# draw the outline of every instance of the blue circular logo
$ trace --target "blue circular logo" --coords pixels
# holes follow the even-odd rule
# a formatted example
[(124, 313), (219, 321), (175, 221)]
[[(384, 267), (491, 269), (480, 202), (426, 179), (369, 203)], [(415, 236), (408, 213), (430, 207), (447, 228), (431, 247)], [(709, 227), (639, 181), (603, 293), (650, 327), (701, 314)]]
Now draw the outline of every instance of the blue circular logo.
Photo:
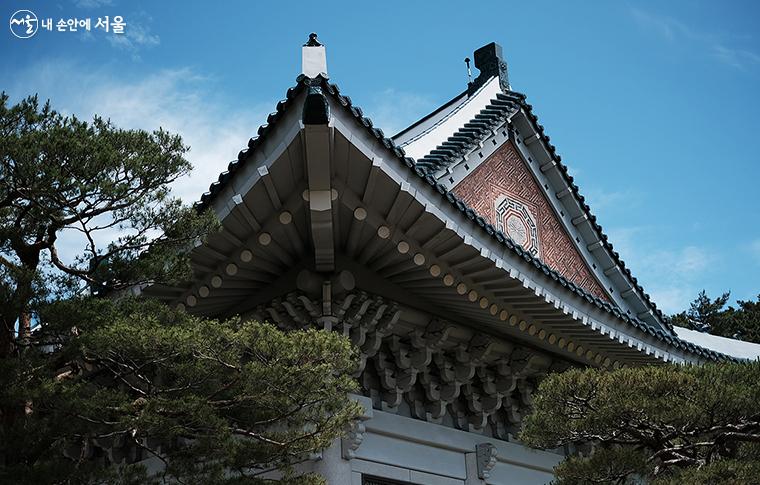
[(38, 19), (34, 12), (27, 10), (18, 10), (10, 17), (10, 29), (14, 36), (23, 39), (32, 37), (36, 34), (38, 27)]

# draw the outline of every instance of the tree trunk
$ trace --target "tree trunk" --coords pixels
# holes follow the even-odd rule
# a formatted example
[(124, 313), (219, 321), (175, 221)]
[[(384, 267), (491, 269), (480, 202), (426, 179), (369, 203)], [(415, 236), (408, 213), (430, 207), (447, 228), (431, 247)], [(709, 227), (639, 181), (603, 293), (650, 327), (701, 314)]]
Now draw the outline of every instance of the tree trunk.
[[(31, 312), (29, 307), (34, 295), (33, 285), (40, 258), (40, 251), (18, 251), (24, 272), (18, 278), (16, 289), (9, 304), (9, 308), (2, 316), (3, 327), (0, 332), (0, 359), (16, 359), (30, 341), (32, 320)], [(11, 443), (9, 439), (12, 435), (15, 427), (22, 423), (30, 402), (23, 396), (17, 396), (16, 400), (0, 407), (0, 421), (3, 428), (1, 434), (5, 443), (0, 447), (0, 466), (7, 466), (19, 463), (25, 454), (19, 443)], [(15, 324), (18, 323), (18, 338), (15, 338)], [(22, 346), (16, 345), (21, 342)]]

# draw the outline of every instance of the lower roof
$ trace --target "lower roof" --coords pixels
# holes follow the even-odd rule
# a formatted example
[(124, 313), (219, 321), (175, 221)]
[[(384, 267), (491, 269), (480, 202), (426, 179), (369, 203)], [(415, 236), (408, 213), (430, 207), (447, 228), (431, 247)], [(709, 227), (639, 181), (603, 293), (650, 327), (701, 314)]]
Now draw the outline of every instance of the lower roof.
[(726, 355), (741, 359), (755, 360), (760, 358), (760, 344), (753, 343), (714, 335), (707, 333), (689, 329), (682, 327), (674, 326), (675, 332), (681, 340), (685, 340), (701, 347), (708, 348)]

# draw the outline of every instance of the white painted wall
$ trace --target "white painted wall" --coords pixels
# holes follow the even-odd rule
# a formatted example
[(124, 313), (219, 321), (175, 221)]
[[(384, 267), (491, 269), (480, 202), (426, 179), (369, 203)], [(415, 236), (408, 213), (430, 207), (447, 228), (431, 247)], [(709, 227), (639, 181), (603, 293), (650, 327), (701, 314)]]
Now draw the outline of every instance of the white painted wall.
[[(312, 463), (308, 468), (321, 473), (331, 485), (360, 485), (362, 474), (402, 481), (421, 485), (543, 485), (553, 480), (552, 469), (563, 457), (559, 454), (531, 449), (516, 443), (506, 442), (472, 433), (372, 409), (369, 398), (357, 397), (366, 409), (364, 425), (366, 430), (354, 458), (348, 460), (341, 456), (338, 442), (323, 453), (322, 459)], [(477, 444), (485, 442), (493, 444), (497, 450), (496, 462), (485, 481), (478, 477), (475, 452)]]

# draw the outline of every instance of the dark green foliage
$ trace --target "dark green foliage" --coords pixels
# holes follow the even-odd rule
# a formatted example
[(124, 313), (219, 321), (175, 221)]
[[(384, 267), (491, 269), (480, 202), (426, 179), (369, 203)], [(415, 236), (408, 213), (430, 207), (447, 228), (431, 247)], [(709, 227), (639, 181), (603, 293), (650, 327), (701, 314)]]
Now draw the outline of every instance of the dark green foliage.
[(563, 484), (584, 485), (626, 483), (627, 479), (633, 480), (637, 477), (644, 476), (648, 473), (647, 458), (643, 452), (625, 447), (596, 448), (593, 453), (587, 456), (573, 455), (555, 467), (556, 484)]
[(726, 293), (715, 299), (711, 299), (703, 289), (691, 304), (689, 310), (671, 316), (670, 321), (675, 325), (716, 335), (730, 338), (734, 338), (750, 342), (760, 343), (760, 294), (756, 301), (745, 301), (739, 300), (737, 309), (730, 305), (726, 308), (730, 294)]
[(755, 447), (760, 437), (760, 362), (741, 363), (629, 368), (612, 371), (596, 369), (574, 370), (551, 375), (540, 384), (532, 413), (525, 420), (521, 439), (531, 446), (549, 448), (566, 445), (593, 446), (595, 452), (566, 460), (557, 469), (557, 484), (634, 483), (641, 477), (666, 483), (723, 483), (705, 478), (713, 475), (741, 477), (760, 467)]
[(677, 471), (657, 480), (655, 485), (753, 485), (760, 483), (760, 457), (755, 453), (752, 457), (745, 456), (740, 459), (730, 459), (713, 462), (700, 468), (693, 467)]
[[(32, 96), (12, 106), (4, 93), (0, 97), (0, 482), (17, 484), (107, 483), (130, 484), (158, 482), (212, 484), (260, 483), (255, 475), (269, 468), (279, 469), (287, 483), (318, 483), (318, 476), (297, 476), (290, 465), (322, 449), (341, 435), (357, 414), (357, 406), (346, 395), (356, 387), (351, 377), (356, 359), (348, 341), (335, 333), (313, 330), (284, 333), (265, 323), (201, 319), (148, 300), (116, 298), (123, 290), (143, 283), (176, 281), (189, 277), (188, 250), (219, 224), (210, 211), (202, 214), (171, 197), (168, 185), (191, 170), (181, 138), (163, 131), (123, 130), (98, 117), (90, 123), (62, 116)], [(63, 235), (79, 235), (79, 241), (66, 240), (69, 251), (74, 250), (73, 260), (58, 255)], [(154, 463), (148, 469), (137, 462), (148, 459)]]
[[(47, 291), (80, 290), (83, 281), (98, 291), (120, 289), (145, 281), (174, 279), (188, 275), (187, 261), (181, 255), (195, 239), (207, 233), (215, 224), (212, 214), (199, 214), (170, 196), (169, 184), (190, 171), (192, 165), (183, 157), (187, 149), (179, 136), (162, 131), (122, 130), (97, 116), (91, 123), (60, 115), (47, 104), (40, 106), (35, 96), (11, 106), (7, 95), (0, 94), (0, 289), (0, 356), (13, 352), (10, 340), (15, 323), (20, 320), (22, 333), (28, 333), (39, 296)], [(80, 245), (73, 261), (64, 260), (59, 253), (60, 238), (65, 234)], [(67, 279), (68, 286), (60, 286)]]
[[(0, 433), (0, 452), (11, 446), (20, 449), (22, 460), (0, 471), (0, 479), (21, 483), (57, 483), (63, 475), (73, 482), (88, 482), (103, 473), (117, 473), (102, 468), (109, 463), (126, 463), (130, 457), (158, 457), (166, 462), (166, 476), (192, 483), (255, 483), (239, 480), (271, 467), (284, 468), (328, 446), (357, 416), (358, 408), (346, 395), (357, 388), (354, 378), (355, 356), (348, 340), (335, 333), (314, 330), (283, 332), (270, 325), (233, 320), (223, 322), (198, 318), (149, 300), (82, 299), (57, 302), (44, 307), (41, 313), (43, 331), (35, 333), (35, 340), (60, 343), (54, 354), (39, 350), (25, 352), (19, 359), (4, 361), (0, 374), (0, 401), (7, 405), (21, 400), (26, 403), (26, 416)], [(128, 483), (127, 472), (117, 478)]]

